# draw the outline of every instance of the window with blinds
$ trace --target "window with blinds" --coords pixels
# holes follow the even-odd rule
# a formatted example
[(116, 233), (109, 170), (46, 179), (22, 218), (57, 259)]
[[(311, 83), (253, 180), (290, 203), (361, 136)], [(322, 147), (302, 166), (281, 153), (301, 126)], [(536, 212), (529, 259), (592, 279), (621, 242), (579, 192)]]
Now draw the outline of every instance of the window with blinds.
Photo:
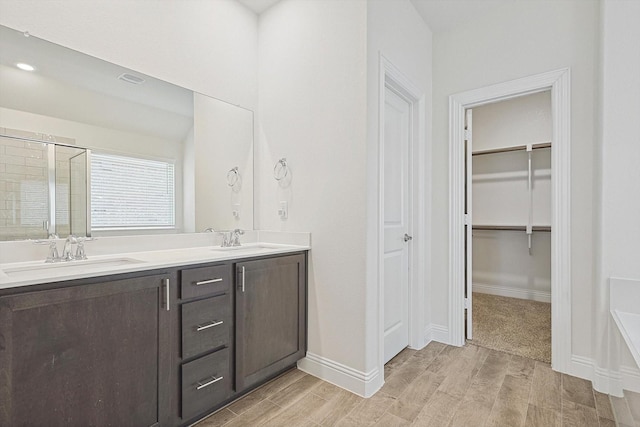
[(136, 229), (175, 228), (175, 177), (174, 164), (160, 161), (104, 154), (100, 154), (93, 152), (91, 158), (91, 228), (95, 230), (106, 229)]

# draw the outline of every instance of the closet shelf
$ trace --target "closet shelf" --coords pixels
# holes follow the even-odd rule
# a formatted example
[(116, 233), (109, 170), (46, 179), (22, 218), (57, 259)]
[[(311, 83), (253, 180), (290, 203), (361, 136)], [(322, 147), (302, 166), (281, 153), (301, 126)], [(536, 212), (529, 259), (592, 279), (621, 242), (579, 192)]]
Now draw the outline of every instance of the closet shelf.
[[(526, 231), (527, 227), (523, 225), (522, 226), (514, 225), (473, 225), (472, 228), (474, 230), (497, 230), (520, 231)], [(531, 231), (538, 232), (551, 232), (551, 226), (542, 226), (533, 226)]]
[[(520, 145), (518, 146), (513, 146), (494, 149), (480, 150), (472, 152), (472, 156), (476, 156), (480, 155), (500, 153), (526, 150), (528, 145)], [(540, 149), (551, 148), (551, 142), (542, 143), (532, 144), (532, 149), (537, 150), (535, 149)]]

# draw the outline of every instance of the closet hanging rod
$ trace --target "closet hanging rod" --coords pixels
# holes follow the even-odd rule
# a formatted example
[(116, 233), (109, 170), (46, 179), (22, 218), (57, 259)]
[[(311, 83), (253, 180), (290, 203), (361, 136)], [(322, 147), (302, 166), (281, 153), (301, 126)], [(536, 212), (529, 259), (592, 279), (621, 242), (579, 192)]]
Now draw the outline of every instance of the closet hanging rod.
[[(512, 225), (514, 226), (488, 225), (473, 225), (472, 228), (474, 230), (497, 230), (520, 231), (526, 231), (527, 226), (518, 226)], [(550, 232), (552, 227), (548, 226), (533, 226), (532, 229), (535, 232)]]
[[(493, 149), (485, 150), (481, 150), (472, 152), (472, 156), (499, 153), (517, 151), (522, 151), (526, 150), (527, 146), (525, 145), (518, 145), (520, 146), (515, 146)], [(551, 142), (542, 143), (532, 144), (532, 149), (540, 149), (551, 148)]]

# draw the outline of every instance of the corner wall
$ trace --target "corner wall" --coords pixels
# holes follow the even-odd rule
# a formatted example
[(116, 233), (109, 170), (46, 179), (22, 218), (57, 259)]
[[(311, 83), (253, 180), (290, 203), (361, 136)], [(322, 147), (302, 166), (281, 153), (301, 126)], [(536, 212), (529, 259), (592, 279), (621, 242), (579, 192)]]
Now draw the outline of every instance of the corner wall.
[(593, 352), (599, 371), (618, 379), (607, 385), (607, 378), (598, 378), (600, 388), (608, 387), (619, 396), (622, 388), (640, 392), (640, 372), (609, 313), (609, 285), (612, 277), (640, 280), (640, 270), (638, 242), (640, 242), (640, 167), (640, 135), (637, 124), (640, 113), (640, 49), (637, 44), (640, 39), (640, 3), (632, 0), (603, 0), (602, 5), (602, 52), (601, 133), (599, 166), (601, 173), (600, 196), (600, 217), (601, 221), (599, 274), (595, 282), (594, 316), (597, 322), (594, 334)]
[[(259, 180), (259, 228), (264, 229), (311, 232), (313, 241), (310, 257), (308, 355), (299, 365), (304, 370), (361, 395), (369, 396), (379, 389), (383, 382), (378, 325), (380, 320), (377, 274), (378, 130), (378, 56), (380, 51), (424, 92), (426, 101), (425, 118), (427, 125), (426, 135), (430, 135), (431, 63), (431, 33), (408, 0), (358, 1), (338, 2), (331, 0), (282, 0), (262, 14), (259, 21), (260, 78), (259, 87), (260, 152), (257, 157)], [(280, 187), (273, 177), (274, 163), (285, 156), (293, 173), (290, 187)], [(280, 200), (289, 202), (289, 218), (283, 221), (277, 215)], [(430, 140), (427, 136), (424, 142), (425, 159)], [(418, 304), (427, 318), (426, 302)]]

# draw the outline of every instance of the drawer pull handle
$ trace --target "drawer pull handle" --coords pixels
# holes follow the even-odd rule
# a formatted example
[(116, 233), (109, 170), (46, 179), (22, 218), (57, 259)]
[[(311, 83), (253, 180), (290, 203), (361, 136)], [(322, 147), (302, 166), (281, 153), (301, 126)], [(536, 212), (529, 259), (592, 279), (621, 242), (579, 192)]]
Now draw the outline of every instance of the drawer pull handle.
[(170, 279), (168, 278), (165, 279), (166, 293), (166, 311), (170, 311)]
[(212, 321), (206, 324), (198, 325), (196, 331), (200, 331), (223, 324), (225, 322), (221, 321)]
[(210, 376), (211, 380), (207, 382), (203, 382), (201, 381), (197, 383), (197, 385), (196, 389), (199, 390), (200, 390), (213, 384), (223, 379), (222, 375), (221, 377)]
[(198, 286), (208, 284), (215, 283), (223, 281), (223, 278), (215, 278), (213, 279), (201, 281), (196, 282), (196, 286)]

